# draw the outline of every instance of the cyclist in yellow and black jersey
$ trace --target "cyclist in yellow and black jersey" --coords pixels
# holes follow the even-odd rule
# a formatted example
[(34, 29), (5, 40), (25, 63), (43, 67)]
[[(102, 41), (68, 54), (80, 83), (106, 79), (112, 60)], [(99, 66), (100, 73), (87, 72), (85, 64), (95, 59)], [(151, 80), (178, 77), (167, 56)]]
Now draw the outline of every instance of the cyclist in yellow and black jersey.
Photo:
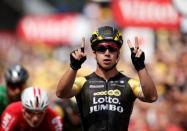
[(110, 130), (111, 131), (115, 131), (113, 130), (120, 131), (126, 129), (127, 129), (129, 121), (130, 116), (132, 111), (134, 101), (141, 90), (139, 82), (135, 80), (131, 79), (120, 73), (119, 73), (115, 76), (111, 78), (107, 81), (102, 78), (95, 73), (93, 73), (90, 75), (85, 77), (81, 77), (77, 78), (75, 82), (75, 86), (77, 90), (81, 90), (80, 94), (77, 95), (77, 102), (79, 107), (81, 107), (80, 113), (81, 115), (85, 130), (88, 131), (86, 130), (97, 131), (101, 126), (101, 130), (106, 131)]
[(56, 93), (58, 97), (63, 98), (69, 98), (75, 95), (77, 101), (82, 121), (83, 129), (85, 131), (127, 131), (130, 117), (135, 99), (137, 98), (145, 102), (152, 102), (156, 101), (157, 97), (157, 92), (154, 84), (144, 65), (144, 58), (145, 60), (144, 52), (139, 48), (138, 44), (138, 40), (139, 39), (135, 38), (135, 47), (133, 47), (130, 41), (127, 42), (131, 50), (131, 56), (132, 62), (134, 66), (137, 71), (139, 77), (139, 81), (128, 77), (124, 75), (117, 70), (116, 66), (119, 60), (120, 51), (123, 41), (121, 34), (118, 30), (112, 27), (108, 26), (98, 28), (98, 31), (94, 32), (91, 37), (91, 45), (95, 58), (97, 62), (97, 66), (96, 71), (89, 75), (85, 77), (76, 77), (77, 72), (81, 67), (82, 63), (86, 60), (86, 55), (84, 51), (84, 40), (80, 49), (73, 51), (70, 55), (70, 67), (65, 73), (60, 80), (58, 84)]

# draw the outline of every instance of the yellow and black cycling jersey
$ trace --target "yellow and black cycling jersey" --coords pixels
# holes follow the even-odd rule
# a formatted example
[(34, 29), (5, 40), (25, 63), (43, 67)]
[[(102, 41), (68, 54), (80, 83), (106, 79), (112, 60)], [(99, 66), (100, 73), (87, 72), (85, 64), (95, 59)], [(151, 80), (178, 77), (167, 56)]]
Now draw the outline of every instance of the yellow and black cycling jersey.
[(91, 74), (85, 77), (80, 77), (76, 78), (73, 88), (77, 90), (78, 94), (76, 97), (80, 113), (82, 120), (84, 131), (123, 131), (128, 130), (128, 126), (131, 113), (132, 113), (133, 105), (134, 102), (141, 90), (140, 82), (136, 80), (127, 77), (121, 73), (119, 73), (115, 76), (111, 78), (107, 81), (102, 78), (94, 73)]

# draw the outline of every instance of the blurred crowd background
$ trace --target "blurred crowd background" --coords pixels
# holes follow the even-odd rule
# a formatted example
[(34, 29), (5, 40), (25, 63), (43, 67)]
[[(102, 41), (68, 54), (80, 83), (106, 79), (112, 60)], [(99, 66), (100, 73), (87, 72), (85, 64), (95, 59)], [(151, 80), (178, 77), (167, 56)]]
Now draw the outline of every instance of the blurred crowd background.
[(138, 78), (136, 73), (130, 60), (130, 52), (125, 40), (129, 39), (133, 41), (135, 36), (138, 36), (140, 43), (140, 47), (144, 50), (146, 58), (146, 65), (157, 87), (159, 98), (157, 102), (151, 104), (147, 104), (137, 101), (133, 112), (130, 124), (129, 131), (182, 131), (187, 130), (187, 40), (187, 0), (13, 0), (0, 0), (0, 82), (4, 84), (4, 72), (11, 64), (23, 64), (29, 71), (30, 76), (29, 81), (29, 85), (37, 85), (46, 89), (49, 93), (52, 106), (58, 103), (59, 108), (64, 108), (64, 112), (55, 107), (58, 112), (63, 116), (68, 114), (68, 118), (71, 123), (71, 130), (79, 130), (79, 126), (80, 120), (77, 111), (74, 99), (69, 100), (60, 100), (56, 97), (55, 92), (58, 81), (65, 70), (69, 65), (69, 55), (72, 50), (80, 47), (81, 42), (83, 35), (86, 39), (86, 46), (87, 60), (78, 73), (79, 76), (86, 75), (95, 70), (96, 64), (91, 51), (89, 38), (92, 32), (101, 26), (106, 25), (117, 27), (123, 34), (124, 44), (121, 50), (121, 58), (117, 68), (130, 77)]

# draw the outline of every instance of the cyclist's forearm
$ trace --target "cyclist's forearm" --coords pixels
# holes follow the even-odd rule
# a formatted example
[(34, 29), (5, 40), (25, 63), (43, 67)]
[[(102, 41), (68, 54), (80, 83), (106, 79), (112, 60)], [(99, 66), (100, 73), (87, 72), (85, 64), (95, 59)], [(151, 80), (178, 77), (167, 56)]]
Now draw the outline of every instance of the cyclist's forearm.
[(71, 95), (72, 93), (72, 89), (75, 79), (77, 72), (78, 71), (71, 69), (73, 68), (69, 68), (64, 74), (61, 78), (59, 82), (58, 83), (56, 93), (57, 96), (61, 98), (67, 97)]
[(146, 69), (145, 67), (144, 69), (143, 69), (139, 71), (138, 72), (139, 77), (142, 88), (143, 93), (144, 97), (144, 101), (151, 102), (153, 102), (157, 100), (157, 93), (155, 85), (152, 79)]

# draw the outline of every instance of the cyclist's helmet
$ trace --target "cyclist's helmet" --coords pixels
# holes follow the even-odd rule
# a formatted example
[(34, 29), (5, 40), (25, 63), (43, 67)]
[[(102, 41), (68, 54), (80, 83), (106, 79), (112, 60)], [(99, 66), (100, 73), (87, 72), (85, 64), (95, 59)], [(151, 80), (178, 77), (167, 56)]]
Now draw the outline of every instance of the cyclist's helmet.
[(29, 76), (28, 71), (21, 65), (17, 64), (15, 65), (14, 65), (8, 68), (6, 72), (5, 73), (5, 79), (7, 84), (15, 86), (13, 85), (20, 85), (25, 84)]
[(48, 107), (49, 101), (47, 92), (38, 87), (29, 87), (27, 88), (23, 91), (21, 96), (21, 100), (23, 107), (24, 107), (29, 110), (32, 111), (43, 111)]
[(117, 44), (119, 48), (121, 47), (123, 43), (123, 39), (121, 33), (115, 28), (108, 26), (105, 26), (98, 28), (99, 29), (95, 32), (93, 32), (91, 38), (90, 37), (91, 47), (94, 51), (95, 49), (95, 48), (99, 42), (106, 41), (113, 41)]

